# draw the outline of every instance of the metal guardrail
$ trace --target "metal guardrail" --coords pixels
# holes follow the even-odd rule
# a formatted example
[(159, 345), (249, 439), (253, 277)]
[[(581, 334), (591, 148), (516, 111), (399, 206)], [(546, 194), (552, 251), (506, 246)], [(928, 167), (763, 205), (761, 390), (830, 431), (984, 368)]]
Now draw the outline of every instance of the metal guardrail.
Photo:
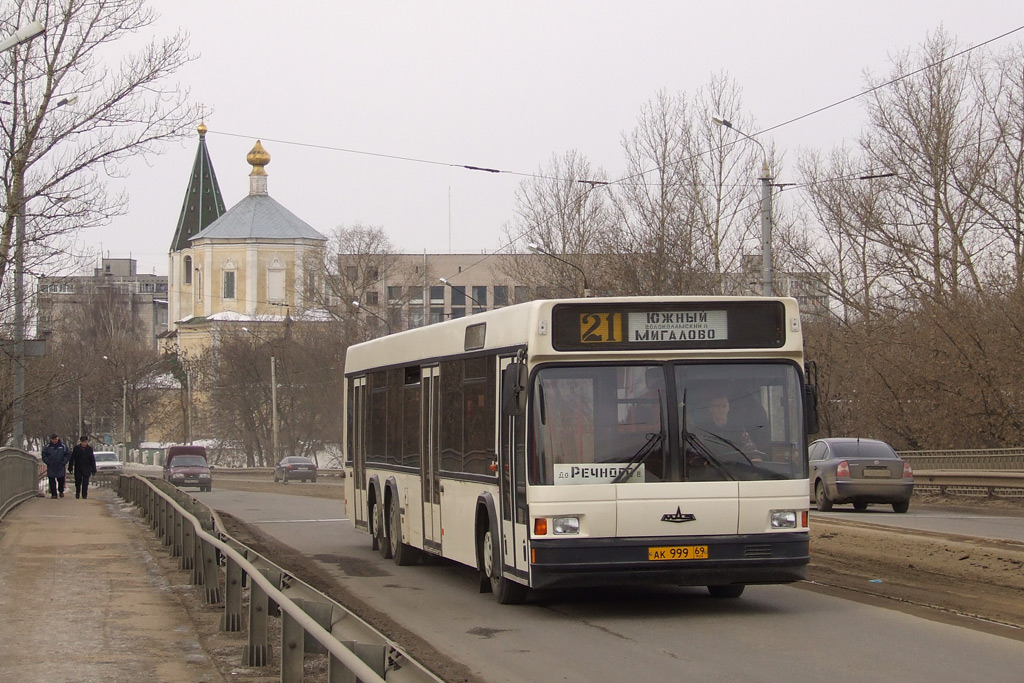
[[(237, 477), (252, 477), (257, 476), (262, 478), (271, 479), (274, 474), (275, 468), (271, 467), (245, 467), (239, 468), (215, 466), (211, 472), (214, 477), (224, 476)], [(320, 468), (317, 472), (318, 478), (344, 478), (344, 469)]]
[(899, 451), (900, 457), (909, 462), (915, 470), (968, 470), (977, 471), (1000, 470), (1018, 470), (1024, 473), (1024, 448), (1006, 448), (1004, 449), (971, 449), (920, 451)]
[[(35, 496), (38, 491), (38, 482), (41, 475), (40, 471), (41, 461), (25, 452), (18, 449), (7, 447), (0, 447), (0, 521), (11, 510), (20, 503)], [(45, 467), (41, 471), (45, 475)]]
[[(121, 475), (112, 483), (120, 497), (137, 505), (149, 520), (151, 527), (170, 549), (172, 557), (179, 557), (179, 569), (191, 571), (192, 585), (203, 586), (206, 604), (213, 605), (224, 602), (221, 631), (238, 632), (243, 630), (243, 588), (248, 585), (249, 597), (247, 621), (248, 641), (242, 657), (242, 665), (252, 667), (268, 666), (274, 651), (268, 637), (268, 617), (281, 616), (281, 636), (279, 645), (280, 680), (289, 683), (302, 680), (306, 654), (328, 654), (328, 681), (437, 683), (441, 681), (382, 635), (342, 606), (318, 592), (216, 528), (215, 514), (198, 501), (165, 482), (136, 475)], [(220, 566), (224, 567), (224, 592), (221, 591)]]
[(915, 470), (914, 475), (915, 493), (934, 492), (944, 495), (979, 496), (994, 498), (1005, 498), (1024, 499), (1024, 471), (986, 471), (952, 470), (947, 471), (933, 470)]

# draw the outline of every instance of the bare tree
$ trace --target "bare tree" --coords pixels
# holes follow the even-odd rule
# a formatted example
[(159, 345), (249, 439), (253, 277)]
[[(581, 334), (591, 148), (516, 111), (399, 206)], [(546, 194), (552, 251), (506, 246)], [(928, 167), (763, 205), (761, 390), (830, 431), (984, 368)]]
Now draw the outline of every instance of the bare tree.
[(13, 0), (0, 13), (0, 30), (6, 35), (29, 19), (39, 19), (46, 28), (44, 34), (5, 53), (0, 61), (5, 103), (0, 113), (0, 141), (3, 163), (2, 185), (4, 210), (0, 232), (0, 273), (5, 303), (10, 301), (8, 272), (14, 259), (17, 222), (24, 219), (24, 264), (26, 273), (52, 272), (66, 265), (74, 231), (100, 225), (126, 210), (126, 196), (109, 194), (101, 178), (119, 172), (119, 165), (130, 157), (158, 152), (163, 142), (179, 137), (196, 119), (196, 112), (186, 104), (184, 91), (168, 80), (189, 60), (185, 33), (151, 41), (137, 51), (118, 55), (123, 39), (135, 37), (154, 23), (155, 15), (144, 0)]
[(504, 229), (512, 254), (523, 252), (527, 243), (535, 243), (558, 258), (519, 259), (514, 257), (502, 260), (501, 270), (514, 282), (535, 283), (531, 295), (582, 296), (584, 279), (600, 291), (612, 287), (613, 277), (602, 271), (602, 262), (597, 255), (613, 222), (605, 188), (607, 177), (603, 170), (592, 168), (588, 160), (576, 151), (568, 151), (560, 157), (553, 156), (546, 168), (541, 168), (536, 176), (522, 183), (516, 193), (516, 216)]
[[(398, 327), (402, 321), (393, 319), (392, 311), (397, 311), (410, 300), (411, 292), (421, 291), (430, 274), (403, 268), (400, 254), (394, 247), (382, 227), (357, 225), (351, 227), (339, 226), (329, 235), (327, 245), (307, 268), (316, 273), (323, 286), (313, 293), (315, 305), (328, 312), (332, 318), (343, 323), (346, 345), (384, 334), (380, 320), (371, 314), (360, 314), (353, 305), (354, 301)], [(385, 287), (386, 301), (379, 301), (381, 286)]]
[[(130, 303), (130, 295), (116, 286), (103, 286), (85, 296), (83, 302), (65, 319), (52, 321), (53, 330), (48, 340), (48, 354), (29, 365), (34, 379), (26, 396), (28, 407), (26, 419), (29, 433), (44, 434), (53, 431), (59, 424), (65, 434), (85, 433), (108, 434), (138, 444), (156, 418), (154, 411), (162, 396), (163, 384), (159, 379), (167, 370), (163, 357), (155, 351)], [(77, 423), (79, 410), (83, 424)]]
[(1024, 47), (1016, 45), (993, 58), (987, 68), (980, 66), (975, 72), (975, 81), (985, 120), (976, 146), (980, 159), (966, 174), (957, 169), (958, 185), (962, 192), (967, 193), (982, 218), (983, 226), (996, 238), (988, 255), (993, 262), (990, 272), (997, 276), (986, 282), (986, 288), (1024, 290)]
[(242, 445), (249, 466), (272, 466), (282, 457), (292, 455), (316, 456), (326, 444), (341, 444), (341, 393), (344, 379), (343, 362), (346, 344), (338, 342), (342, 333), (337, 322), (293, 322), (283, 325), (265, 325), (256, 329), (226, 328), (220, 332), (218, 346), (210, 355), (211, 366), (207, 384), (210, 396), (209, 429)]
[(735, 121), (736, 129), (752, 129), (752, 123), (742, 115), (742, 101), (739, 88), (725, 76), (718, 73), (690, 99), (683, 93), (671, 95), (663, 91), (644, 107), (635, 128), (622, 139), (627, 162), (625, 177), (616, 184), (615, 204), (620, 227), (605, 250), (617, 254), (618, 278), (624, 292), (640, 294), (733, 293), (734, 287), (726, 282), (726, 274), (738, 271), (745, 246), (759, 231), (758, 175), (768, 147), (755, 145), (747, 138), (714, 125), (711, 118), (716, 111)]
[[(902, 288), (913, 295), (937, 299), (947, 295), (956, 296), (965, 286), (968, 291), (981, 291), (982, 283), (977, 260), (987, 241), (978, 227), (980, 217), (971, 195), (979, 191), (980, 174), (974, 161), (979, 157), (978, 143), (982, 110), (971, 88), (971, 56), (948, 59), (956, 50), (955, 40), (941, 29), (927, 38), (920, 51), (908, 51), (894, 58), (891, 85), (875, 90), (868, 104), (869, 127), (859, 142), (871, 167), (896, 173), (890, 198), (894, 223), (881, 226), (899, 271), (896, 275)], [(922, 69), (914, 78), (895, 78)], [(870, 79), (871, 86), (881, 85), (878, 79)]]

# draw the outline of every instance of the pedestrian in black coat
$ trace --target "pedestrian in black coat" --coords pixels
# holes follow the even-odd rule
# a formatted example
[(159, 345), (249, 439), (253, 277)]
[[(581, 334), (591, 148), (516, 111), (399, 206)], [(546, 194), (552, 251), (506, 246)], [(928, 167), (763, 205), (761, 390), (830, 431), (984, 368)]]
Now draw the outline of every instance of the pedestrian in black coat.
[(64, 497), (66, 471), (66, 467), (70, 459), (70, 451), (60, 440), (58, 434), (54, 433), (50, 437), (50, 441), (42, 450), (41, 457), (47, 468), (48, 481), (51, 498)]
[(97, 472), (95, 458), (93, 449), (89, 442), (88, 436), (84, 435), (80, 437), (80, 443), (74, 447), (70, 459), (69, 470), (74, 476), (76, 492), (75, 498), (87, 499), (89, 482), (90, 477)]

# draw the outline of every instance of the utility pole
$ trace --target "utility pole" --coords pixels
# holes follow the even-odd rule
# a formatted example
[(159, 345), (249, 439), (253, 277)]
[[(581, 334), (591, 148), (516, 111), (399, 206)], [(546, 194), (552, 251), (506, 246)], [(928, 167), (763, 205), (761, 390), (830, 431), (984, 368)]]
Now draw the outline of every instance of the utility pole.
[(123, 458), (127, 461), (128, 457), (128, 440), (127, 417), (127, 381), (126, 377), (123, 381), (123, 402), (122, 439), (124, 446)]
[(272, 435), (273, 445), (274, 465), (279, 461), (278, 439), (278, 420), (277, 405), (276, 358), (271, 356), (271, 377), (272, 409)]
[(24, 336), (25, 332), (24, 305), (24, 242), (25, 224), (22, 191), (23, 175), (14, 177), (16, 200), (19, 209), (15, 219), (15, 259), (14, 268), (15, 272), (14, 295), (14, 344), (15, 348), (13, 373), (14, 395), (13, 399), (14, 417), (12, 440), (14, 449), (24, 449), (25, 445), (24, 435), (25, 351)]
[(771, 267), (772, 245), (772, 179), (767, 157), (763, 162), (761, 178), (762, 197), (761, 206), (761, 237), (762, 259), (762, 295), (766, 297), (772, 296), (772, 280)]

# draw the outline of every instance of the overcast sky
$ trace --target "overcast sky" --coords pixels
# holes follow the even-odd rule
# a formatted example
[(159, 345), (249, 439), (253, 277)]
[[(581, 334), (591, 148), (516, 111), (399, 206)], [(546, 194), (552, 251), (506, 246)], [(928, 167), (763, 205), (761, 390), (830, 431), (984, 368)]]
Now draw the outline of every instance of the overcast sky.
[[(247, 152), (259, 138), (273, 158), (268, 168), (270, 195), (322, 233), (357, 223), (382, 227), (399, 250), (410, 253), (495, 251), (502, 246), (502, 228), (512, 217), (516, 186), (555, 156), (574, 148), (614, 178), (624, 170), (621, 138), (635, 126), (641, 107), (661, 89), (691, 94), (722, 70), (742, 89), (745, 112), (721, 112), (725, 117), (751, 117), (762, 130), (861, 92), (865, 73), (888, 74), (890, 56), (916, 46), (942, 24), (965, 48), (1024, 25), (1024, 5), (1010, 1), (965, 0), (828, 2), (714, 3), (637, 1), (385, 2), (246, 0), (179, 0), (156, 3), (161, 33), (185, 28), (197, 59), (179, 74), (194, 101), (207, 106), (208, 146), (228, 209), (248, 192)], [(140, 272), (167, 274), (167, 256), (198, 142), (195, 136), (149, 161), (133, 163), (128, 180), (110, 183), (130, 193), (130, 211), (108, 226), (81, 234), (81, 246), (115, 257), (136, 257)], [(792, 164), (800, 147), (828, 149), (856, 136), (864, 123), (862, 104), (851, 102), (772, 132), (771, 138)], [(993, 45), (996, 50), (1024, 40), (1024, 30)], [(502, 174), (472, 172), (450, 164), (502, 169)]]

